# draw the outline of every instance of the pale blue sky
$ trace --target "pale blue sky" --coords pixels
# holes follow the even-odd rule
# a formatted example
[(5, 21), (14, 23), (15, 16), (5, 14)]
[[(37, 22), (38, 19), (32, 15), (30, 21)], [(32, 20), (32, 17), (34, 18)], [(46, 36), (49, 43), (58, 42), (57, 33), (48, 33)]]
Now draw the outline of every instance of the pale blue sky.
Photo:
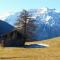
[(5, 12), (9, 11), (7, 12), (14, 12), (12, 13), (19, 11), (23, 9), (29, 9), (40, 8), (44, 7), (53, 8), (57, 8), (55, 9), (60, 10), (60, 0), (0, 0), (0, 13)]
[(60, 0), (0, 0), (0, 12), (7, 11), (9, 11), (13, 12), (18, 11), (23, 9), (27, 9), (40, 8), (44, 7), (53, 8), (60, 9)]

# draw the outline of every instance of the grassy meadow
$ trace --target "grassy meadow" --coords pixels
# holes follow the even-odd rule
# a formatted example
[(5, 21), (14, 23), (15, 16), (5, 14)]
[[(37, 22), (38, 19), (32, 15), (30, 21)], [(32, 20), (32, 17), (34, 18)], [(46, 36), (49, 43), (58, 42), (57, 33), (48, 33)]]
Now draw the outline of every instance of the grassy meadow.
[(26, 44), (35, 44), (40, 43), (38, 44), (42, 43), (47, 44), (50, 46), (46, 48), (27, 48), (13, 47), (0, 47), (0, 60), (60, 60), (60, 37), (56, 37), (58, 38), (55, 38), (47, 40), (40, 41), (30, 42), (26, 42)]

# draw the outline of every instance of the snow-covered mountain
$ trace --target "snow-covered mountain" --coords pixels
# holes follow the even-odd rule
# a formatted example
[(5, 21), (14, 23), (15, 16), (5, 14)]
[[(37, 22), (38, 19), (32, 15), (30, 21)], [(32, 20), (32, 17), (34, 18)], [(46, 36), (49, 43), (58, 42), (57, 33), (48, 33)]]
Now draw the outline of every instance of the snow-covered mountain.
[(19, 15), (20, 15), (19, 11), (18, 13), (12, 14), (6, 18), (5, 18), (4, 22), (5, 21), (10, 24), (14, 26)]
[[(33, 9), (29, 10), (29, 14), (35, 18), (32, 18), (36, 21), (34, 22), (37, 26), (36, 32), (35, 30), (36, 35), (35, 35), (30, 38), (38, 40), (52, 38), (52, 37), (56, 37), (60, 36), (60, 12), (55, 9), (43, 8), (39, 9)], [(14, 26), (14, 24), (15, 24), (17, 19), (19, 15), (19, 13), (16, 13), (16, 14), (8, 16), (5, 20), (5, 21)]]

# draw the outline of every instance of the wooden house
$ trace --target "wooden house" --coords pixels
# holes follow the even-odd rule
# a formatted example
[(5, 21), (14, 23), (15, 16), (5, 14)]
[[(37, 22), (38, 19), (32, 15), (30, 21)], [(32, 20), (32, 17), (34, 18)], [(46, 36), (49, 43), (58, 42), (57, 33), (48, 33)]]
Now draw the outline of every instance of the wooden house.
[(3, 46), (11, 46), (11, 47), (15, 46), (19, 46), (23, 47), (25, 43), (24, 37), (23, 34), (22, 35), (20, 31), (9, 24), (3, 21), (0, 21), (0, 44)]

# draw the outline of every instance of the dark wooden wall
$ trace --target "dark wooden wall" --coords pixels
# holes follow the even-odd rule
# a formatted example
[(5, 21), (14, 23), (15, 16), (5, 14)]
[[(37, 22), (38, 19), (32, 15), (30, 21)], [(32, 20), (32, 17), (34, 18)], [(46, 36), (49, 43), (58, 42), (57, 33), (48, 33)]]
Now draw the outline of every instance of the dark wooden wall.
[(25, 43), (24, 38), (24, 36), (19, 32), (15, 30), (15, 31), (10, 32), (4, 35), (0, 36), (0, 43), (2, 46), (15, 47), (23, 47)]

